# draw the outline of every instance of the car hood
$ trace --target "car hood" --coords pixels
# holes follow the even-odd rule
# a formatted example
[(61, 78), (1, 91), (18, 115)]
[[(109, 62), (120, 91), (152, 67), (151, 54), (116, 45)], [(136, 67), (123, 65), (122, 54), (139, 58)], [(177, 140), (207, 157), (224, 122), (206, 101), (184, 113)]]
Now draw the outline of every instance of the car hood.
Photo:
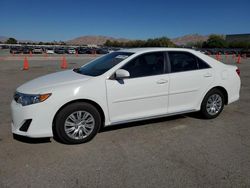
[(66, 71), (65, 71), (54, 73), (39, 77), (33, 80), (29, 81), (17, 88), (17, 91), (22, 93), (31, 94), (40, 94), (38, 93), (43, 92), (46, 90), (53, 89), (56, 87), (64, 85), (73, 84), (80, 81), (81, 82), (88, 80), (93, 77), (80, 74), (77, 73), (72, 70), (68, 70)]

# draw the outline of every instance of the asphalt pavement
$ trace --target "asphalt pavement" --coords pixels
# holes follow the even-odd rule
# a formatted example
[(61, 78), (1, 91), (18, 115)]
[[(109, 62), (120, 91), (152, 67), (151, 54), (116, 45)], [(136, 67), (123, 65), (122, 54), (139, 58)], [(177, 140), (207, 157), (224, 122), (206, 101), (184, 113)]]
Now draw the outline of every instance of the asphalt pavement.
[[(250, 187), (250, 83), (250, 59), (243, 59), (240, 65), (242, 82), (241, 97), (239, 101), (227, 106), (218, 118), (211, 120), (202, 120), (195, 114), (189, 114), (127, 124), (105, 128), (91, 141), (85, 144), (77, 145), (63, 145), (52, 138), (48, 139), (13, 139), (10, 125), (11, 121), (10, 104), (14, 92), (17, 86), (36, 77), (60, 70), (61, 56), (46, 57), (40, 56), (28, 57), (30, 68), (27, 72), (22, 70), (23, 56), (11, 57), (3, 55), (0, 60), (0, 169), (0, 187), (24, 187), (68, 187), (103, 187), (122, 187), (200, 187)], [(82, 55), (78, 57), (72, 55), (66, 57), (68, 68), (78, 67), (96, 57), (89, 55)], [(228, 64), (235, 64), (235, 60), (230, 57)]]

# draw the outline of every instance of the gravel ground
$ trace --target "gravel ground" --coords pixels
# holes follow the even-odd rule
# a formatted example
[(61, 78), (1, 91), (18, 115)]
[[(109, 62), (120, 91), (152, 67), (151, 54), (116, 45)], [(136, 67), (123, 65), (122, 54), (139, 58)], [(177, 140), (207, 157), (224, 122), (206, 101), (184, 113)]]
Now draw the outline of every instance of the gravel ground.
[[(60, 71), (61, 56), (46, 57), (38, 56), (29, 57), (30, 69), (26, 71), (22, 71), (23, 56), (13, 58), (3, 54), (0, 58), (0, 120), (0, 187), (100, 187), (219, 187), (250, 187), (250, 111), (250, 60), (243, 59), (242, 63), (238, 65), (241, 69), (242, 87), (240, 101), (225, 107), (223, 112), (218, 118), (211, 120), (202, 120), (192, 114), (171, 117), (116, 126), (103, 129), (91, 142), (80, 145), (66, 145), (59, 143), (53, 139), (17, 140), (13, 139), (10, 126), (11, 119), (10, 112), (10, 102), (16, 87), (25, 82), (38, 76), (53, 72)], [(77, 67), (94, 58), (93, 56), (82, 55), (78, 57), (72, 56), (66, 56), (69, 68)], [(228, 63), (235, 64), (230, 56)]]

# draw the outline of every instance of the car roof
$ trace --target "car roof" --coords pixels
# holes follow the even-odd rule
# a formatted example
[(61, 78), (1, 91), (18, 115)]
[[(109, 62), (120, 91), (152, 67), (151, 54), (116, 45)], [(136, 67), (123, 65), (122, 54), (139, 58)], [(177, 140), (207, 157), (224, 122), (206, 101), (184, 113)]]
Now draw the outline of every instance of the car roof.
[(184, 48), (156, 48), (158, 47), (154, 48), (151, 47), (147, 48), (136, 48), (122, 49), (118, 51), (124, 52), (139, 53), (153, 52), (158, 51), (176, 51), (191, 52), (195, 52), (195, 50)]
[(206, 55), (198, 51), (192, 49), (184, 48), (167, 48), (149, 47), (147, 48), (138, 48), (122, 49), (118, 51), (123, 52), (125, 52), (137, 54), (141, 54), (151, 52), (168, 51), (188, 52), (189, 52), (206, 61), (209, 65), (216, 66), (221, 66), (219, 65), (224, 63), (218, 63), (218, 61), (213, 58)]

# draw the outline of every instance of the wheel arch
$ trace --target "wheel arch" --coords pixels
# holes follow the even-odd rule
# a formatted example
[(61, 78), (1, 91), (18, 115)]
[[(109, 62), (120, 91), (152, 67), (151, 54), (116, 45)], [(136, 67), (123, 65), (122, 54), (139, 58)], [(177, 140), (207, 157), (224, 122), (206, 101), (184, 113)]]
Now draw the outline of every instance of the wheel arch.
[(99, 104), (94, 101), (87, 99), (75, 99), (77, 100), (73, 100), (66, 103), (58, 109), (53, 118), (53, 125), (52, 123), (53, 128), (54, 130), (54, 128), (56, 117), (61, 110), (67, 106), (73, 103), (82, 102), (88, 103), (92, 105), (97, 109), (101, 116), (101, 120), (103, 125), (105, 122), (105, 115), (103, 110)]
[(204, 98), (207, 94), (208, 93), (212, 90), (217, 89), (221, 91), (223, 93), (225, 101), (225, 105), (229, 104), (228, 103), (228, 93), (226, 89), (224, 87), (220, 86), (216, 86), (212, 88), (207, 91), (203, 98), (204, 100)]

